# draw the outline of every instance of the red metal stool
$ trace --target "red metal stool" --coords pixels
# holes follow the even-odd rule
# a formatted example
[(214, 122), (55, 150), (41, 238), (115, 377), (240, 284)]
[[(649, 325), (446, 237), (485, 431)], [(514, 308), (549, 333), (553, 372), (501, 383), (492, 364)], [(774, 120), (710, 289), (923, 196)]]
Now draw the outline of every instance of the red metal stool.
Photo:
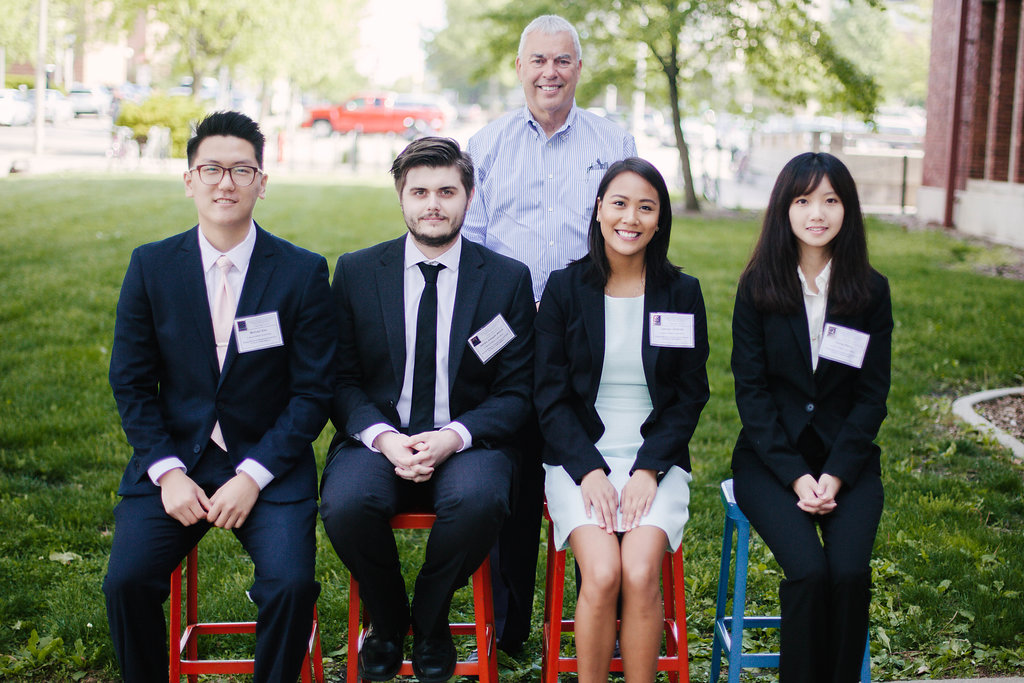
[[(481, 683), (498, 683), (496, 636), (490, 574), (490, 562), (488, 556), (472, 576), (474, 603), (474, 623), (461, 623), (451, 624), (451, 633), (456, 636), (475, 636), (477, 661), (457, 661), (454, 676), (477, 676)], [(361, 680), (358, 675), (358, 652), (365, 634), (361, 624), (359, 591), (358, 582), (352, 577), (349, 588), (348, 655), (346, 682), (355, 683)], [(411, 512), (395, 515), (391, 520), (391, 528), (396, 529), (430, 529), (437, 517), (432, 513)], [(404, 660), (397, 675), (413, 676), (411, 660)], [(371, 617), (364, 607), (361, 621), (369, 622)]]
[[(555, 549), (553, 525), (545, 504), (544, 515), (548, 522), (548, 539), (542, 650), (542, 683), (557, 683), (559, 672), (577, 672), (578, 664), (575, 657), (563, 657), (561, 653), (561, 637), (563, 633), (574, 632), (576, 623), (570, 619), (563, 619), (564, 583), (566, 563), (566, 551)], [(683, 555), (681, 546), (675, 553), (666, 552), (662, 566), (662, 587), (663, 591), (665, 644), (666, 654), (658, 657), (657, 670), (668, 672), (669, 679), (674, 683), (688, 683), (689, 678)], [(623, 672), (622, 657), (614, 657), (611, 662), (610, 671)]]
[[(190, 551), (184, 562), (175, 569), (171, 576), (170, 595), (170, 683), (179, 683), (181, 675), (187, 675), (190, 683), (197, 683), (199, 674), (254, 674), (254, 659), (230, 660), (207, 660), (198, 658), (198, 636), (209, 634), (255, 634), (256, 622), (198, 623), (198, 545)], [(302, 683), (323, 683), (324, 677), (317, 608), (314, 603), (313, 623), (301, 674)], [(182, 566), (186, 568), (186, 611), (184, 632), (182, 628), (181, 592)]]

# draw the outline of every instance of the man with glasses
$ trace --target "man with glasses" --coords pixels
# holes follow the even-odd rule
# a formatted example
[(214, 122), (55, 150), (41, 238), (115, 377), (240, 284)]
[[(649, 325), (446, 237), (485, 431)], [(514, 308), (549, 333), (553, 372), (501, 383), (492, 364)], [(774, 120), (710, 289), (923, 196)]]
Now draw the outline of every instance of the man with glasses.
[(255, 681), (296, 681), (301, 668), (319, 587), (314, 577), (317, 478), (312, 443), (326, 423), (333, 387), (331, 371), (337, 333), (325, 259), (267, 233), (252, 220), (256, 201), (264, 197), (267, 177), (262, 168), (264, 137), (255, 121), (237, 112), (218, 112), (201, 121), (187, 147), (189, 169), (184, 175), (186, 195), (195, 201), (199, 225), (183, 233), (134, 250), (118, 302), (109, 378), (132, 454), (118, 491), (122, 498), (114, 513), (116, 526), (104, 589), (114, 649), (125, 681), (146, 683), (167, 679), (168, 649), (162, 606), (168, 595), (170, 573), (212, 526), (231, 529), (252, 558), (256, 575), (249, 594), (258, 607)]

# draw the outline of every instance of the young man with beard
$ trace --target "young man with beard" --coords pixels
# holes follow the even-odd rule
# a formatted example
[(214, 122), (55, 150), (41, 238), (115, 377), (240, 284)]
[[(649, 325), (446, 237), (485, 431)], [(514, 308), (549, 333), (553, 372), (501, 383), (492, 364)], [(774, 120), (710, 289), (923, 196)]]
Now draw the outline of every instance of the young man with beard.
[[(404, 635), (413, 626), (413, 669), (421, 683), (437, 683), (453, 676), (456, 658), (448, 621), (450, 599), (484, 560), (508, 514), (514, 461), (510, 443), (530, 412), (534, 305), (529, 270), (521, 264), (461, 238), (460, 230), (473, 193), (473, 163), (452, 139), (424, 138), (409, 144), (391, 168), (408, 232), (405, 236), (339, 258), (332, 287), (334, 305), (340, 318), (337, 384), (330, 418), (338, 429), (323, 476), (321, 514), (332, 545), (358, 582), (373, 623), (358, 655), (360, 677), (378, 682), (392, 679), (402, 663)], [(389, 520), (397, 513), (413, 509), (436, 513), (410, 608)]]

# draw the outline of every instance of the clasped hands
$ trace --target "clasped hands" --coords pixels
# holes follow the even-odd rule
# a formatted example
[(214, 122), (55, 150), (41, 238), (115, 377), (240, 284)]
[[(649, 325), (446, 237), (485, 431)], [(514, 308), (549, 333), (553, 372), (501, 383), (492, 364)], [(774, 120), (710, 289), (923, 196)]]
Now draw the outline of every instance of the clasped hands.
[(462, 437), (452, 429), (442, 429), (410, 435), (389, 431), (382, 433), (375, 438), (373, 444), (395, 467), (395, 475), (416, 483), (424, 482), (430, 479), (435, 469), (453, 454), (463, 447)]
[(621, 508), (624, 532), (639, 527), (641, 518), (649, 513), (656, 493), (658, 484), (656, 473), (652, 470), (638, 469), (632, 474), (623, 489), (620, 501), (616, 490), (603, 470), (597, 469), (586, 474), (581, 481), (581, 491), (587, 518), (595, 517), (599, 527), (604, 529), (610, 534), (615, 532), (617, 514)]
[(253, 478), (244, 472), (240, 472), (226, 482), (208, 498), (202, 488), (181, 469), (175, 468), (163, 474), (159, 480), (162, 500), (166, 513), (185, 526), (190, 526), (202, 520), (220, 528), (231, 529), (240, 528), (247, 518), (260, 494), (260, 487)]
[(797, 505), (801, 510), (810, 514), (824, 515), (833, 511), (837, 505), (835, 498), (842, 485), (842, 481), (838, 477), (825, 473), (816, 480), (811, 474), (804, 474), (793, 482), (792, 488), (799, 498)]

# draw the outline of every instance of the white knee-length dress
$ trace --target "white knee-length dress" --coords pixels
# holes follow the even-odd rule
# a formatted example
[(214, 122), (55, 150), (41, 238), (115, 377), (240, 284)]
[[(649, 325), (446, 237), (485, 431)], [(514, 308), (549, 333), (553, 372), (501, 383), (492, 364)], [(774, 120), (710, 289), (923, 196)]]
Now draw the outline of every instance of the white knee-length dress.
[[(620, 497), (642, 442), (640, 427), (653, 409), (642, 363), (644, 296), (621, 298), (605, 296), (605, 351), (601, 378), (595, 407), (606, 429), (596, 444), (611, 472), (607, 475)], [(589, 524), (596, 525), (596, 517), (587, 517), (580, 487), (572, 479), (563, 467), (545, 464), (545, 493), (549, 513), (554, 523), (556, 548), (565, 548), (569, 534), (577, 527)], [(688, 515), (690, 473), (677, 466), (672, 466), (661, 480), (649, 513), (641, 518), (640, 525), (652, 525), (664, 530), (673, 551), (679, 547)], [(616, 530), (623, 531), (621, 509), (617, 517)]]

